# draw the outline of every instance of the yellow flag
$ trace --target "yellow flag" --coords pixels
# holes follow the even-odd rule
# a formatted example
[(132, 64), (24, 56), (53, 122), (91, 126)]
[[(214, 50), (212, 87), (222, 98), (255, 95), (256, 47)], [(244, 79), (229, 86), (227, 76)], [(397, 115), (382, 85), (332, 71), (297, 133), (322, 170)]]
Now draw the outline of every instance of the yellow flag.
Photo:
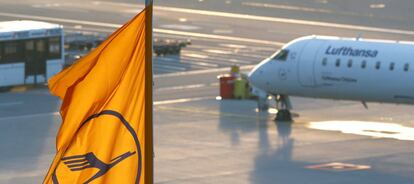
[(63, 122), (57, 136), (57, 154), (43, 183), (48, 184), (142, 184), (153, 183), (152, 102), (152, 3), (138, 15), (114, 33), (96, 49), (73, 65), (55, 76), (49, 82), (49, 88), (53, 94), (60, 97), (63, 101), (61, 112)]

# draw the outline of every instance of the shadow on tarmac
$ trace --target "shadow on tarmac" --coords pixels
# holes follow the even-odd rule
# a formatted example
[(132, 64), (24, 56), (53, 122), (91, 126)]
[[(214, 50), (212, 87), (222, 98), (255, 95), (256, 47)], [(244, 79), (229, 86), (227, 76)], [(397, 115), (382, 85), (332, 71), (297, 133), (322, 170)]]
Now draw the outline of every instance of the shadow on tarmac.
[[(300, 129), (302, 123), (288, 122), (274, 122), (273, 119), (274, 114), (264, 113), (257, 113), (248, 105), (243, 106), (241, 102), (231, 101), (220, 101), (220, 116), (219, 129), (224, 132), (228, 133), (234, 149), (239, 149), (236, 147), (242, 147), (243, 142), (241, 140), (245, 134), (258, 133), (258, 149), (254, 158), (254, 168), (251, 168), (250, 179), (250, 183), (255, 184), (320, 184), (337, 184), (350, 183), (377, 184), (382, 183), (386, 184), (391, 183), (407, 184), (412, 183), (412, 180), (403, 176), (389, 174), (375, 168), (376, 163), (369, 160), (344, 160), (343, 162), (367, 163), (373, 167), (371, 170), (353, 171), (342, 172), (334, 171), (312, 170), (304, 167), (326, 163), (320, 163), (316, 160), (313, 162), (299, 161), (296, 159), (303, 159), (301, 156), (308, 153), (298, 152), (303, 146), (294, 144), (298, 141), (294, 140), (302, 135), (298, 134), (304, 130)], [(309, 154), (316, 154), (320, 153), (322, 155), (307, 155), (313, 158), (323, 157), (324, 150), (310, 150)], [(306, 145), (307, 149), (320, 149), (320, 144), (314, 148), (310, 145)], [(345, 151), (353, 151), (358, 152), (357, 148), (354, 150), (342, 150)], [(341, 162), (341, 160), (333, 160), (330, 162)], [(335, 155), (330, 155), (329, 158), (335, 158)], [(295, 134), (295, 130), (302, 130)], [(328, 150), (332, 148), (327, 147), (323, 148)], [(382, 158), (370, 158), (376, 160)], [(270, 128), (276, 128), (275, 131)], [(276, 131), (276, 134), (271, 133)]]

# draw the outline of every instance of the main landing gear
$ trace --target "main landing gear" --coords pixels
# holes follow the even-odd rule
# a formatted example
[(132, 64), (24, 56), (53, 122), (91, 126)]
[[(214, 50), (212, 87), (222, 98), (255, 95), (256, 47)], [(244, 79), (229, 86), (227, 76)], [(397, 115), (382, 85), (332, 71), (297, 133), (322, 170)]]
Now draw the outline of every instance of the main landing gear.
[(276, 115), (275, 121), (293, 121), (292, 116), (290, 111), (292, 108), (292, 106), (289, 97), (286, 95), (275, 95), (276, 104), (276, 108), (278, 111)]

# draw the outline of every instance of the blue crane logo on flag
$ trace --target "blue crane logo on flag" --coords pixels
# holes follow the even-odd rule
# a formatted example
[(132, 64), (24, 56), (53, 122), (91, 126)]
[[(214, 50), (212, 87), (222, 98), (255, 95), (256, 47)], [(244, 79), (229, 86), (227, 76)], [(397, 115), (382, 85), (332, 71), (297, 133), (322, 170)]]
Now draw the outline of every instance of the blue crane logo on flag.
[[(83, 171), (87, 169), (97, 169), (97, 172), (92, 176), (84, 181), (83, 180), (83, 184), (88, 184), (104, 176), (109, 173), (112, 168), (121, 163), (136, 155), (138, 159), (136, 164), (138, 166), (135, 179), (135, 184), (139, 184), (140, 182), (142, 171), (142, 152), (139, 139), (135, 131), (126, 119), (118, 112), (110, 110), (105, 110), (101, 112), (93, 115), (86, 119), (81, 125), (78, 132), (87, 124), (91, 126), (98, 126), (102, 124), (106, 120), (93, 121), (91, 120), (97, 119), (104, 116), (115, 118), (119, 121), (112, 121), (115, 122), (119, 122), (127, 131), (133, 140), (134, 144), (130, 146), (135, 147), (134, 151), (129, 151), (112, 158), (105, 160), (95, 152), (91, 150), (88, 151), (84, 154), (75, 154), (62, 157), (60, 161), (61, 161), (62, 165), (68, 168), (71, 172), (75, 173)], [(60, 184), (59, 180), (60, 180), (56, 170), (55, 170), (52, 175), (53, 184)]]
[(107, 164), (105, 163), (95, 156), (95, 154), (91, 152), (88, 153), (83, 155), (77, 155), (73, 156), (65, 157), (61, 159), (68, 168), (72, 171), (79, 171), (90, 168), (96, 168), (100, 170), (93, 176), (85, 182), (83, 183), (87, 184), (100, 177), (104, 175), (113, 167), (122, 161), (131, 156), (135, 154), (137, 152), (127, 152), (111, 160), (111, 163)]

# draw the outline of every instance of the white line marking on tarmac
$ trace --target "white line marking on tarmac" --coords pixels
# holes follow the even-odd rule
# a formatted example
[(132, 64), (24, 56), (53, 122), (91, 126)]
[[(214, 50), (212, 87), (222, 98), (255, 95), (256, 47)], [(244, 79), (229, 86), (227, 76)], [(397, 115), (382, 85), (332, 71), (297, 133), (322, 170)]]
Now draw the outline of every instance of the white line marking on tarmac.
[(414, 35), (414, 31), (402, 30), (392, 29), (373, 27), (362, 26), (346, 24), (341, 24), (324, 22), (312, 21), (296, 19), (292, 19), (273, 17), (258, 16), (254, 15), (240, 14), (221, 12), (209, 11), (201, 10), (187, 9), (167, 7), (156, 7), (155, 9), (159, 10), (179, 12), (185, 13), (189, 13), (203, 15), (223, 17), (232, 18), (236, 18), (250, 20), (262, 21), (277, 22), (295, 24), (299, 24), (313, 26), (330, 27), (347, 29), (356, 30), (369, 31), (387, 33), (405, 34), (410, 35)]
[(193, 30), (197, 30), (201, 29), (201, 28), (197, 26), (185, 25), (172, 24), (168, 24), (166, 25), (160, 25), (160, 27), (170, 29), (184, 30), (189, 31)]
[(9, 106), (20, 105), (25, 103), (20, 101), (18, 102), (10, 102), (0, 103), (0, 107)]
[(96, 22), (89, 21), (75, 20), (71, 19), (57, 18), (41, 16), (30, 15), (20, 14), (10, 13), (0, 12), (0, 16), (12, 17), (16, 18), (27, 19), (33, 19), (46, 21), (59, 22), (64, 23), (79, 24), (97, 26), (103, 27), (118, 28), (122, 26), (123, 25), (119, 24), (108, 23)]
[(255, 15), (239, 14), (222, 12), (208, 11), (203, 10), (187, 9), (167, 7), (154, 7), (158, 10), (171, 11), (185, 13), (189, 13), (203, 15), (222, 17), (231, 18), (235, 18), (249, 20), (261, 21), (276, 22), (294, 24), (298, 24), (312, 26), (317, 26), (324, 27), (348, 29), (353, 30), (368, 31), (375, 32), (390, 33), (410, 35), (414, 35), (414, 31), (402, 30), (373, 27), (362, 26), (347, 24), (342, 24), (325, 22), (313, 21), (297, 19), (291, 19), (275, 17), (257, 16)]
[(372, 4), (371, 3), (370, 8), (375, 9), (382, 9), (386, 7), (386, 5), (382, 3), (378, 4)]
[[(215, 99), (215, 97), (201, 97), (197, 98), (189, 98), (177, 99), (160, 101), (156, 101), (153, 103), (155, 107), (157, 105), (162, 105), (173, 104), (189, 102), (196, 101), (212, 99)], [(34, 114), (22, 115), (14, 116), (0, 117), (0, 121), (11, 120), (19, 119), (32, 118), (40, 117), (45, 116), (58, 116), (61, 114), (58, 112), (49, 112), (47, 113), (42, 113)]]
[(295, 6), (286, 5), (267, 3), (261, 3), (247, 2), (243, 2), (242, 5), (256, 7), (265, 8), (269, 8), (287, 10), (297, 11), (308, 12), (315, 12), (320, 13), (335, 14), (349, 16), (357, 16), (372, 17), (372, 15), (370, 14), (366, 14), (349, 11), (341, 11), (325, 9), (318, 8), (314, 8)]
[(256, 7), (271, 8), (288, 10), (292, 10), (308, 12), (312, 12), (327, 13), (333, 13), (333, 11), (332, 10), (322, 9), (318, 9), (306, 7), (292, 6), (288, 5), (274, 4), (266, 3), (248, 2), (243, 2), (242, 5)]
[(189, 53), (184, 53), (180, 55), (187, 56), (192, 58), (207, 59), (209, 58), (209, 56), (201, 54)]
[[(222, 67), (224, 68), (219, 68), (203, 70), (199, 70), (184, 72), (178, 72), (174, 73), (162, 74), (154, 75), (154, 79), (158, 78), (171, 77), (181, 76), (192, 75), (202, 74), (211, 73), (226, 72), (230, 69), (227, 67)], [(255, 65), (246, 65), (239, 68), (242, 70), (249, 70), (253, 69)]]
[(115, 30), (115, 28), (111, 29), (94, 28), (87, 27), (83, 27), (80, 29), (74, 28), (76, 27), (69, 26), (65, 26), (65, 31), (68, 32), (77, 32), (75, 33), (82, 32), (95, 32), (108, 34), (109, 32), (109, 34), (114, 32)]
[(154, 106), (160, 105), (164, 105), (180, 103), (185, 103), (187, 102), (198, 101), (211, 99), (215, 99), (215, 97), (201, 97), (197, 98), (188, 98), (178, 99), (170, 100), (160, 101), (154, 102)]
[(199, 68), (203, 69), (210, 68), (216, 68), (220, 66), (217, 64), (213, 64), (207, 60), (203, 60), (195, 58), (191, 58), (186, 56), (181, 56), (180, 63), (182, 63), (186, 64), (192, 68)]
[(206, 34), (200, 33), (188, 32), (172, 30), (163, 29), (153, 28), (154, 32), (159, 33), (169, 34), (186, 36), (195, 37), (206, 38), (213, 39), (226, 40), (231, 41), (246, 42), (260, 44), (274, 45), (278, 46), (282, 46), (286, 43), (271, 41), (261, 40), (245, 38), (236, 37), (228, 36), (217, 35), (211, 34)]
[(156, 68), (162, 68), (166, 69), (173, 70), (185, 71), (187, 69), (184, 67), (174, 66), (162, 64), (157, 63), (153, 63), (155, 69)]
[[(44, 176), (44, 169), (46, 168), (34, 168), (28, 171), (24, 171), (16, 169), (7, 169), (7, 171), (2, 171), (0, 174), (0, 183), (9, 183), (9, 181), (18, 180), (24, 178), (33, 178), (40, 177)], [(31, 163), (32, 165), (36, 165), (38, 163)], [(18, 156), (17, 158), (19, 158)], [(51, 156), (50, 158), (52, 158)], [(19, 161), (21, 161), (20, 159)]]
[[(243, 19), (248, 20), (263, 21), (276, 22), (294, 24), (298, 24), (312, 26), (328, 27), (333, 28), (338, 28), (354, 30), (365, 31), (377, 32), (386, 33), (402, 34), (409, 35), (414, 35), (414, 31), (393, 29), (374, 27), (361, 26), (348, 24), (341, 24), (325, 22), (313, 21), (297, 19), (292, 19), (275, 17), (257, 16), (255, 15), (241, 14), (222, 12), (201, 10), (193, 9), (188, 9), (171, 7), (155, 6), (154, 9), (160, 11), (168, 11), (184, 13), (203, 15), (221, 17)], [(143, 7), (132, 4), (124, 3), (112, 3), (110, 2), (94, 1), (103, 4), (110, 4), (114, 5), (127, 6), (132, 7), (130, 6)]]
[[(280, 46), (284, 44), (285, 43), (269, 41), (253, 39), (236, 37), (216, 35), (210, 34), (206, 34), (190, 32), (179, 31), (163, 29), (154, 28), (153, 31), (156, 33), (160, 33), (178, 35), (196, 37), (225, 40), (233, 41), (246, 42), (261, 44), (275, 45)], [(0, 12), (0, 16), (4, 16), (17, 18), (28, 19), (33, 19), (46, 21), (59, 22), (64, 23), (79, 24), (97, 26), (103, 27), (118, 28), (122, 26), (121, 24), (105, 23), (101, 22), (97, 22), (78, 20), (60, 18), (56, 18), (41, 16), (28, 15), (20, 14), (8, 13)]]
[[(231, 18), (260, 21), (281, 22), (281, 23), (298, 24), (312, 26), (316, 26), (347, 29), (354, 30), (387, 33), (401, 34), (410, 35), (414, 35), (414, 31), (393, 29), (374, 27), (362, 26), (347, 24), (341, 24), (325, 22), (313, 21), (297, 19), (291, 19), (276, 17), (271, 17), (241, 14), (222, 12), (191, 9), (177, 8), (173, 7), (155, 6), (154, 9), (161, 11), (168, 11), (184, 13), (213, 16)], [(28, 15), (24, 15), (9, 13), (0, 13), (0, 15), (6, 16), (10, 16), (20, 18), (32, 19), (47, 18), (48, 21), (57, 21), (58, 18), (45, 17)], [(105, 2), (99, 1), (94, 1), (93, 4), (97, 5), (102, 4), (106, 4), (122, 6), (131, 7), (136, 7), (143, 8), (143, 6), (134, 4), (122, 3)], [(89, 25), (101, 26), (114, 27), (118, 28), (120, 25), (115, 24), (94, 22), (85, 21), (80, 21), (85, 23), (88, 22)], [(76, 20), (64, 19), (60, 19), (60, 22), (74, 23), (79, 22)], [(155, 28), (153, 32), (156, 32)]]
[(137, 8), (142, 8), (140, 9), (144, 8), (144, 5), (140, 4), (124, 3), (115, 2), (103, 1), (93, 1), (92, 4), (97, 5), (105, 4), (108, 5), (122, 6), (130, 8), (132, 7)]
[(201, 88), (206, 87), (217, 86), (220, 84), (218, 83), (212, 83), (208, 84), (196, 84), (192, 85), (176, 86), (170, 87), (156, 88), (155, 91), (159, 92), (163, 91), (178, 90), (190, 89)]
[(9, 120), (25, 118), (32, 118), (46, 116), (51, 116), (49, 115), (56, 116), (61, 114), (58, 112), (48, 112), (50, 113), (46, 113), (30, 114), (26, 115), (12, 116), (4, 117), (0, 117), (0, 121)]

